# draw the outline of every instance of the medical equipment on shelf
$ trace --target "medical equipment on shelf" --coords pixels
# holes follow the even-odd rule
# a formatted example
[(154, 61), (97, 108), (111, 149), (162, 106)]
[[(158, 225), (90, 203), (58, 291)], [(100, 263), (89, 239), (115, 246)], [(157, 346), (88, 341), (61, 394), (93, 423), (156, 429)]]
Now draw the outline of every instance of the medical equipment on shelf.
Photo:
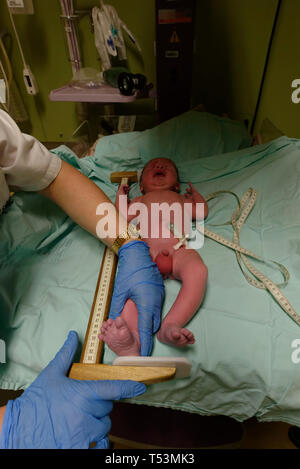
[(110, 103), (125, 103), (132, 102), (136, 100), (136, 94), (127, 96), (120, 94), (119, 89), (110, 86), (105, 84), (98, 88), (85, 88), (79, 89), (74, 87), (70, 85), (66, 85), (59, 88), (51, 91), (49, 97), (50, 101), (73, 102), (77, 102)]
[(101, 59), (102, 71), (108, 70), (113, 66), (112, 57), (116, 58), (119, 61), (124, 61), (127, 59), (126, 48), (122, 32), (122, 28), (126, 32), (131, 40), (136, 46), (139, 51), (141, 51), (141, 47), (127, 26), (119, 17), (114, 7), (110, 5), (105, 5), (103, 0), (100, 0), (100, 8), (96, 7), (92, 8), (92, 15), (95, 38), (95, 44)]
[(23, 69), (23, 76), (26, 87), (28, 94), (35, 95), (38, 93), (38, 89), (36, 81), (34, 76), (29, 66), (27, 65), (28, 66)]
[(14, 22), (13, 16), (9, 7), (9, 2), (8, 4), (8, 10), (11, 22), (15, 35), (17, 42), (17, 43), (22, 60), (23, 64), (23, 77), (27, 92), (31, 95), (36, 95), (38, 92), (38, 86), (35, 78), (32, 71), (31, 71), (30, 67), (26, 61), (25, 58), (22, 48), (18, 33)]
[[(94, 83), (90, 82), (90, 86), (85, 86), (79, 87), (77, 78), (78, 74), (81, 70), (81, 62), (75, 26), (75, 20), (84, 12), (79, 10), (74, 12), (72, 0), (60, 0), (62, 11), (61, 17), (65, 23), (65, 28), (73, 74), (73, 79), (70, 84), (61, 87), (51, 91), (49, 97), (51, 101), (93, 102), (104, 103), (125, 103), (135, 101), (137, 92), (142, 92), (141, 97), (154, 97), (153, 93), (148, 95), (143, 91), (152, 89), (144, 85), (145, 77), (139, 74), (135, 75), (128, 73), (120, 77), (120, 87), (115, 88), (106, 82), (101, 85), (98, 78)], [(120, 20), (115, 9), (109, 5), (104, 5), (103, 1), (100, 1), (100, 8), (96, 7), (92, 8), (92, 17), (96, 46), (101, 60), (102, 72), (110, 69), (116, 65), (124, 65), (126, 58), (126, 49), (122, 31), (123, 28), (139, 51), (141, 51), (140, 46), (124, 22)], [(77, 81), (74, 86), (73, 80)]]
[(104, 83), (119, 89), (120, 93), (126, 96), (132, 96), (136, 90), (143, 90), (146, 86), (146, 77), (141, 74), (132, 74), (126, 67), (112, 67), (111, 69), (101, 72), (89, 67), (85, 68), (82, 68), (75, 72), (74, 72), (72, 81), (70, 83), (71, 86), (79, 90), (84, 89), (98, 89), (102, 87)]
[(129, 70), (124, 67), (113, 67), (103, 72), (103, 77), (106, 82), (114, 88), (118, 88), (121, 94), (127, 96), (133, 95), (136, 90), (141, 90), (145, 89), (147, 81), (146, 77), (141, 74), (133, 74), (129, 72)]
[(96, 89), (102, 86), (104, 82), (102, 74), (100, 71), (90, 67), (85, 67), (80, 69), (73, 74), (73, 78), (70, 83), (71, 86), (77, 89)]
[[(150, 384), (164, 381), (176, 378), (184, 378), (190, 376), (191, 363), (186, 358), (180, 357), (146, 357), (142, 356), (132, 357), (119, 357), (114, 360), (113, 365), (100, 364), (103, 347), (103, 342), (98, 338), (103, 322), (107, 317), (109, 310), (113, 287), (114, 279), (117, 267), (117, 257), (112, 250), (106, 247), (103, 258), (96, 288), (91, 312), (80, 361), (80, 363), (73, 363), (68, 377), (75, 379), (129, 379)], [(120, 184), (127, 184), (130, 182), (137, 182), (137, 172), (120, 172), (111, 174), (111, 182), (117, 182)]]
[(60, 0), (62, 12), (61, 18), (64, 20), (64, 29), (65, 29), (68, 46), (69, 51), (69, 55), (72, 68), (73, 74), (78, 71), (81, 67), (81, 61), (80, 54), (76, 32), (74, 21), (78, 17), (74, 13), (73, 0)]

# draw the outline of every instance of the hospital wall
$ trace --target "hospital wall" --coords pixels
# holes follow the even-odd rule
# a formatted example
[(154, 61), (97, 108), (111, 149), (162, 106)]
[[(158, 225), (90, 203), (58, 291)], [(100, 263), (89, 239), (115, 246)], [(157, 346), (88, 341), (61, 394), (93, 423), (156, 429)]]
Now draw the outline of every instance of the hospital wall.
[(202, 102), (211, 112), (227, 113), (233, 118), (241, 120), (248, 120), (250, 124), (254, 115), (257, 100), (276, 9), (277, 0), (210, 0), (197, 2), (196, 49), (194, 80), (194, 100)]
[(300, 79), (300, 28), (299, 24), (300, 14), (300, 4), (299, 0), (284, 0), (282, 4), (272, 47), (261, 99), (256, 126), (257, 131), (260, 129), (264, 119), (269, 118), (277, 128), (290, 137), (300, 138), (300, 103), (294, 103), (291, 98), (292, 94), (295, 89), (291, 87), (293, 80)]
[[(196, 0), (197, 9), (196, 23), (192, 106), (203, 102), (209, 111), (229, 114), (233, 118), (247, 121), (250, 129), (258, 98), (278, 0)], [(4, 0), (0, 4), (0, 30), (9, 30), (12, 35), (12, 46), (9, 50), (17, 83), (30, 119), (26, 125), (22, 125), (23, 130), (31, 133), (43, 141), (67, 142), (87, 110), (74, 103), (51, 102), (48, 98), (50, 91), (66, 84), (72, 76), (62, 24), (60, 18), (61, 11), (58, 0), (34, 0), (35, 15), (15, 15), (14, 19), (21, 38), (25, 56), (35, 75), (41, 92), (35, 98), (27, 94), (23, 84), (22, 63), (12, 30)], [(299, 52), (300, 29), (297, 24), (300, 13), (300, 2), (296, 0), (285, 0), (280, 12), (261, 98), (255, 129), (259, 130), (264, 119), (268, 118), (287, 135), (300, 138), (300, 129), (298, 125), (300, 106), (291, 102), (291, 81), (300, 77)], [(111, 0), (108, 2), (116, 7), (120, 16), (127, 24), (141, 44), (143, 51), (142, 58), (128, 41), (128, 64), (133, 72), (145, 74), (150, 82), (155, 83), (155, 59), (154, 50), (155, 28), (155, 0)], [(99, 59), (94, 43), (89, 19), (86, 15), (79, 21), (79, 35), (83, 66), (100, 69)], [(145, 102), (132, 106), (132, 112), (154, 112), (154, 102)], [(97, 4), (96, 0), (73, 0), (77, 9), (88, 9)], [(96, 114), (101, 114), (105, 109), (97, 104)], [(95, 114), (95, 106), (91, 109)]]
[[(300, 104), (293, 104), (291, 97), (293, 90), (290, 85), (294, 79), (300, 79), (300, 30), (299, 26), (300, 10), (300, 0), (282, 0), (271, 48), (260, 100), (259, 94), (278, 5), (278, 0), (210, 0), (202, 2), (198, 0), (197, 25), (197, 45), (194, 78), (194, 101), (203, 102), (209, 110), (221, 113), (228, 113), (232, 118), (248, 121), (249, 129), (254, 125), (254, 134), (262, 131), (276, 136), (277, 132), (265, 125), (265, 119), (270, 120), (274, 126), (288, 136), (300, 138)], [(257, 116), (253, 123), (257, 103), (259, 103)]]

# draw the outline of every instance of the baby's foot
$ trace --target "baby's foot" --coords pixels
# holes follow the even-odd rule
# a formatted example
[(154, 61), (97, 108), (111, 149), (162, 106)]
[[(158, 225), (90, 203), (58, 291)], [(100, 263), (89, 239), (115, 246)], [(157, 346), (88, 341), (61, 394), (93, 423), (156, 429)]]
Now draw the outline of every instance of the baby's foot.
[(170, 324), (162, 323), (161, 327), (157, 334), (158, 340), (169, 345), (173, 345), (177, 346), (182, 347), (195, 343), (195, 339), (194, 334), (187, 329), (181, 327), (174, 323)]
[(99, 334), (99, 339), (103, 340), (110, 348), (113, 352), (120, 356), (135, 356), (140, 355), (140, 344), (138, 338), (132, 333), (128, 327), (126, 322), (119, 315), (115, 320), (109, 319), (105, 322), (103, 324), (101, 328), (101, 334)]

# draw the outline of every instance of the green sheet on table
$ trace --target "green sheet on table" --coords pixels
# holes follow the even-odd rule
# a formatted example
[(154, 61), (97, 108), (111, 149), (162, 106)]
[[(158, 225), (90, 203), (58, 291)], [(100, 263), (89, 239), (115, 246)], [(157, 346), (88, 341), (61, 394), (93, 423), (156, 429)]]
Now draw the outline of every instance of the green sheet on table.
[[(300, 328), (287, 315), (267, 292), (250, 286), (242, 274), (233, 251), (206, 238), (200, 253), (208, 268), (208, 286), (203, 304), (187, 327), (196, 335), (196, 344), (185, 349), (176, 349), (154, 340), (153, 356), (185, 356), (192, 362), (191, 378), (151, 385), (145, 394), (129, 402), (168, 407), (206, 415), (217, 414), (227, 415), (241, 421), (253, 416), (263, 420), (281, 420), (300, 425), (300, 365), (292, 361), (292, 342), (300, 337)], [(6, 364), (0, 364), (0, 388), (15, 389), (27, 387), (55, 354), (64, 341), (69, 330), (76, 330), (83, 342), (104, 246), (75, 224), (55, 205), (36, 194), (16, 194), (7, 214), (0, 218), (0, 327), (0, 337), (6, 341)], [(300, 141), (282, 137), (273, 142), (228, 153), (184, 162), (184, 148), (190, 147), (188, 139), (181, 147), (181, 160), (179, 166), (182, 193), (190, 180), (204, 196), (219, 189), (235, 191), (240, 197), (251, 186), (258, 191), (258, 199), (242, 230), (241, 244), (261, 256), (278, 261), (286, 266), (292, 276), (288, 285), (282, 290), (296, 310), (300, 311), (299, 283), (300, 275)], [(115, 199), (117, 187), (108, 181), (111, 171), (139, 169), (151, 155), (151, 135), (142, 133), (125, 134), (101, 139), (97, 145), (95, 156), (78, 159), (67, 147), (61, 146), (54, 152), (78, 168), (100, 186), (111, 199)], [(234, 198), (228, 195), (210, 201), (207, 224), (220, 224), (229, 219), (236, 206)], [(167, 279), (163, 317), (167, 312), (179, 291), (180, 283)], [(216, 232), (232, 240), (232, 228), (227, 225), (210, 228)], [(275, 270), (259, 265), (261, 269), (276, 282), (281, 283), (281, 277)], [(115, 356), (105, 347), (104, 362), (109, 364)], [(130, 193), (131, 198), (139, 194), (138, 186), (134, 184)], [(155, 151), (153, 157), (166, 156)], [(149, 149), (147, 154), (142, 151), (143, 145)]]

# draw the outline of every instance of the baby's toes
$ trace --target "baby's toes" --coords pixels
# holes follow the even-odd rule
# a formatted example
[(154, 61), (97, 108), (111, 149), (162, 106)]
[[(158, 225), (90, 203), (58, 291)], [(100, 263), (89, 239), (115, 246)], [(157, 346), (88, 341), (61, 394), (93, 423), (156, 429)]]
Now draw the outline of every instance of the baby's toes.
[(195, 342), (195, 338), (193, 333), (187, 329), (182, 329), (182, 333), (187, 341), (189, 343), (193, 343)]
[(176, 340), (176, 341), (181, 339), (182, 336), (181, 331), (179, 328), (173, 328), (170, 335), (172, 340)]
[(111, 325), (107, 322), (109, 321), (106, 321), (102, 324), (101, 329), (102, 332), (107, 331), (107, 330), (110, 326)]
[(128, 327), (126, 323), (122, 317), (120, 316), (118, 316), (115, 321), (115, 325), (117, 329), (120, 329), (125, 327), (127, 329)]

